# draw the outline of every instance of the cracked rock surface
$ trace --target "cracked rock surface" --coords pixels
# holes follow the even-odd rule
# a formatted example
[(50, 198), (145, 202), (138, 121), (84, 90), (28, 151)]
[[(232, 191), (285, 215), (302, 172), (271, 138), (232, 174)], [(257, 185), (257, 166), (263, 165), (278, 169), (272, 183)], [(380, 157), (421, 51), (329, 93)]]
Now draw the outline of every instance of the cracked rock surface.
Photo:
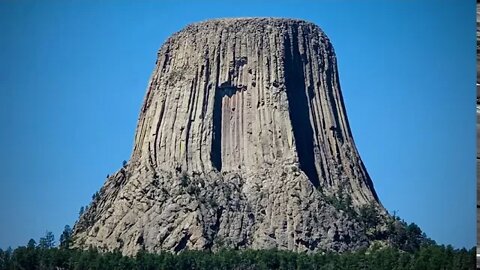
[(140, 113), (132, 155), (127, 165), (109, 177), (97, 196), (74, 227), (75, 245), (82, 247), (95, 246), (102, 250), (118, 250), (133, 256), (139, 249), (154, 252), (165, 250), (176, 252), (186, 249), (251, 248), (274, 248), (298, 251), (346, 251), (368, 246), (369, 241), (362, 224), (327, 199), (348, 196), (355, 212), (365, 205), (373, 205), (383, 211), (368, 174), (356, 149), (349, 126), (341, 93), (334, 50), (328, 38), (318, 26), (301, 20), (269, 18), (213, 19), (190, 25), (171, 36), (161, 47)]

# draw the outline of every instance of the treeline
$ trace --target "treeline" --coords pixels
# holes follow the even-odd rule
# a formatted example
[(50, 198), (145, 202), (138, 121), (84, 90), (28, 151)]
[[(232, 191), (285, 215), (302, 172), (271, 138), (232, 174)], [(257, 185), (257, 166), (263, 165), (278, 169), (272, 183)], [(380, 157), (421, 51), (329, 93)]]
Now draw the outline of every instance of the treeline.
[(414, 270), (439, 269), (450, 269), (454, 270), (475, 269), (475, 249), (455, 249), (450, 246), (436, 245), (424, 245), (414, 252), (407, 252), (394, 248), (379, 248), (340, 254), (336, 253), (309, 254), (275, 250), (221, 250), (215, 253), (207, 251), (185, 251), (177, 255), (166, 252), (155, 254), (140, 252), (134, 257), (122, 256), (120, 252), (99, 252), (95, 249), (84, 250), (72, 249), (65, 246), (61, 247), (48, 247), (37, 245), (30, 241), (28, 245), (4, 251), (0, 249), (0, 269), (26, 269), (57, 269), (72, 269), (76, 270), (89, 269), (95, 270), (124, 269), (152, 270), (157, 269), (206, 269), (210, 270), (217, 269), (303, 269), (379, 269), (397, 270), (404, 269)]

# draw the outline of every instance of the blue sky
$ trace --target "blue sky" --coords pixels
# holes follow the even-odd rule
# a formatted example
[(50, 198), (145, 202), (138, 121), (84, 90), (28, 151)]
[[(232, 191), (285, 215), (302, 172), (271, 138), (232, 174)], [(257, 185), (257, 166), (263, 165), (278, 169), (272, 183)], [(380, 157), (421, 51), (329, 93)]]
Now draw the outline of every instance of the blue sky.
[(80, 206), (88, 204), (92, 194), (100, 188), (108, 175), (120, 168), (123, 161), (129, 158), (132, 149), (135, 126), (150, 74), (154, 67), (157, 50), (168, 36), (192, 22), (219, 17), (262, 16), (302, 18), (320, 26), (332, 40), (337, 54), (341, 84), (348, 115), (355, 141), (382, 203), (390, 211), (396, 210), (405, 221), (417, 223), (431, 238), (440, 243), (469, 248), (475, 245), (475, 190), (476, 186), (475, 171), (475, 1), (412, 1), (236, 1), (233, 5), (228, 1), (144, 1), (140, 4), (130, 1), (17, 1), (0, 1), (0, 170), (0, 248), (26, 244), (30, 238), (38, 239), (49, 229), (58, 237), (65, 224), (74, 225)]

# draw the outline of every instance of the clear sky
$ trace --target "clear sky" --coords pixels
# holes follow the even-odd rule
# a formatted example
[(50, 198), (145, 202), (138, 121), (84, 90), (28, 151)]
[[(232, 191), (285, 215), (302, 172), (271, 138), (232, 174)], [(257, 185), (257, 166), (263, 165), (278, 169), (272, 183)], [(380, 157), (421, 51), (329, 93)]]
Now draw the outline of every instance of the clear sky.
[(262, 16), (301, 18), (315, 23), (323, 29), (332, 41), (337, 53), (341, 84), (348, 115), (355, 141), (382, 203), (390, 211), (396, 210), (405, 221), (417, 223), (431, 238), (440, 243), (469, 248), (475, 245), (475, 190), (476, 186), (475, 165), (475, 0), (391, 1), (233, 1), (130, 1), (12, 1), (0, 1), (0, 248), (26, 244), (31, 237), (37, 240), (48, 230), (53, 231), (57, 239), (65, 224), (74, 225), (80, 206), (88, 204), (93, 193), (100, 189), (108, 174), (118, 170), (131, 153), (136, 123), (149, 78), (155, 63), (157, 50), (168, 36), (192, 22), (219, 17)]

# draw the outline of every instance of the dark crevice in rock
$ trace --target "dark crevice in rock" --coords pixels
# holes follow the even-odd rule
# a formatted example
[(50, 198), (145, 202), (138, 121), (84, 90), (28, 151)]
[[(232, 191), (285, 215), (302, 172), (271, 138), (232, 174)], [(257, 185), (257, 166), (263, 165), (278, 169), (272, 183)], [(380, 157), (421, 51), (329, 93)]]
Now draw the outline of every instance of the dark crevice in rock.
[(317, 249), (319, 242), (320, 244), (320, 239), (316, 239), (312, 241), (309, 246), (309, 249), (313, 251)]
[(289, 112), (292, 124), (296, 147), (297, 148), (300, 167), (305, 173), (315, 187), (319, 187), (319, 180), (315, 165), (313, 138), (313, 131), (309, 115), (308, 99), (304, 80), (305, 76), (303, 68), (302, 58), (298, 49), (298, 35), (295, 29), (290, 38), (287, 34), (285, 42), (285, 77), (287, 97), (289, 104)]
[(348, 235), (345, 235), (343, 240), (348, 246), (351, 242), (351, 237), (347, 234)]
[(221, 142), (222, 120), (222, 98), (223, 96), (219, 90), (215, 91), (214, 101), (213, 116), (213, 134), (211, 154), (211, 161), (214, 167), (217, 171), (221, 171), (222, 166), (221, 153)]
[(311, 249), (311, 244), (309, 242), (302, 239), (297, 239), (295, 240), (296, 244), (302, 245), (307, 248), (310, 249)]
[(216, 214), (216, 218), (215, 222), (211, 227), (211, 228), (215, 233), (215, 235), (218, 231), (220, 227), (220, 222), (223, 211), (223, 208), (219, 208), (218, 210), (217, 208)]
[(237, 243), (237, 248), (239, 248), (247, 246), (247, 242), (248, 243), (246, 238), (242, 238), (242, 239), (241, 241)]
[(142, 245), (143, 245), (143, 235), (140, 235), (137, 239), (137, 244)]
[(137, 239), (136, 244), (138, 244), (143, 250), (144, 248), (144, 239), (143, 235), (140, 235)]
[(175, 254), (176, 253), (180, 251), (185, 249), (186, 246), (191, 235), (191, 234), (186, 233), (181, 239), (177, 245), (174, 249)]
[[(212, 140), (212, 147), (210, 155), (210, 158), (213, 166), (217, 171), (221, 171), (222, 166), (221, 153), (221, 140), (222, 118), (222, 99), (223, 97), (216, 87), (214, 93), (213, 116), (213, 122), (212, 133), (213, 131)], [(216, 84), (218, 85), (219, 81), (220, 69), (220, 53), (218, 50), (216, 58)], [(220, 49), (220, 43), (218, 47)]]
[(338, 235), (338, 231), (335, 231), (335, 233), (333, 237), (333, 239), (335, 242), (339, 242), (340, 238), (339, 233)]
[(205, 246), (205, 248), (210, 250), (212, 247), (214, 243), (214, 240), (217, 235), (220, 228), (221, 217), (222, 217), (223, 212), (223, 208), (221, 207), (216, 210), (215, 221), (215, 223), (210, 225), (210, 228), (212, 232), (210, 239), (210, 240)]
[(243, 87), (232, 86), (229, 82), (225, 82), (221, 84), (217, 91), (219, 91), (221, 95), (222, 99), (226, 96), (229, 98), (233, 97), (236, 93), (243, 90)]

